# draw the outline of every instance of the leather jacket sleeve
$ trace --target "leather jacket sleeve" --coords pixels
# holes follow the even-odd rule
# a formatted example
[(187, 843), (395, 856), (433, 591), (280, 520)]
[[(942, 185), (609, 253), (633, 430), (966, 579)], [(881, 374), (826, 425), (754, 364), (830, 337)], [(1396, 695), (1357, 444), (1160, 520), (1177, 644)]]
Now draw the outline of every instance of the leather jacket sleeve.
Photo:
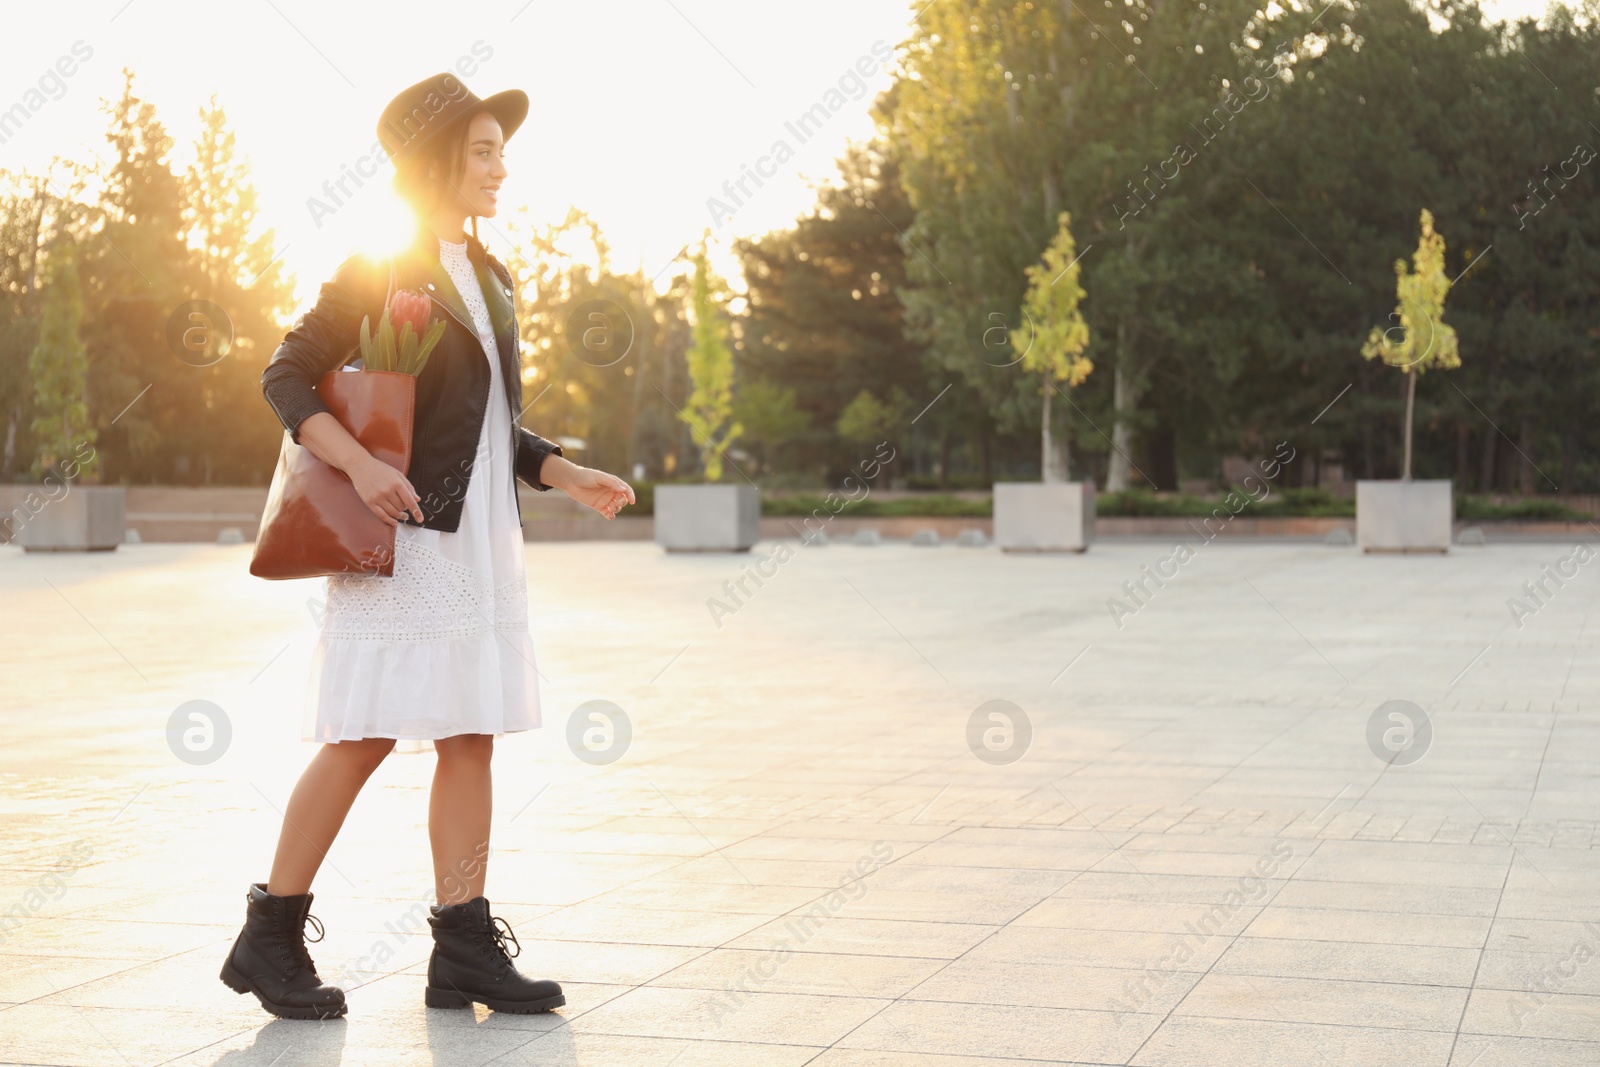
[(343, 364), (358, 345), (361, 320), (375, 302), (381, 305), (382, 295), (369, 292), (375, 273), (367, 256), (359, 254), (349, 257), (321, 288), (316, 305), (300, 317), (274, 352), (261, 376), (261, 387), (268, 402), (294, 441), (299, 444), (299, 426), (309, 415), (330, 410), (314, 389), (324, 374)]
[(551, 454), (562, 455), (562, 450), (559, 445), (519, 426), (517, 432), (517, 450), (514, 465), (516, 476), (532, 488), (539, 491), (547, 491), (552, 487), (539, 480), (540, 467), (546, 456)]

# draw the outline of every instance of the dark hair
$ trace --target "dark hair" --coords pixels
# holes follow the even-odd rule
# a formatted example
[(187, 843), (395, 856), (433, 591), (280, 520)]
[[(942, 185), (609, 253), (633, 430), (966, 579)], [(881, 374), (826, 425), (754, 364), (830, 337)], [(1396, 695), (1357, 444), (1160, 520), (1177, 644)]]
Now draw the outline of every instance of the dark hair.
[[(479, 112), (471, 112), (421, 143), (410, 158), (396, 167), (391, 185), (421, 218), (457, 190), (464, 173), (466, 140), (472, 118)], [(477, 215), (471, 217), (472, 235), (477, 238)], [(429, 177), (429, 166), (437, 168), (437, 176)]]

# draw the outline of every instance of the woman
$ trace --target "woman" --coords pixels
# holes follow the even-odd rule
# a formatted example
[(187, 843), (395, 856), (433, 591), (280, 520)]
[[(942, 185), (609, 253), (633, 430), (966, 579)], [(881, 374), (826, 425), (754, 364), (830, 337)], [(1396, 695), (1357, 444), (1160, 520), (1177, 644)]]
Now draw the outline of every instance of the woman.
[[(343, 991), (320, 980), (305, 944), (304, 923), (322, 926), (310, 913), (312, 880), (361, 787), (399, 739), (438, 753), (428, 815), (437, 897), (428, 917), (434, 940), (424, 1001), (430, 1007), (468, 1007), (473, 1001), (510, 1013), (546, 1011), (566, 1003), (559, 983), (526, 978), (512, 965), (504, 943), (515, 936), (483, 896), (492, 800), (490, 765), (494, 736), (539, 727), (538, 675), (528, 626), (523, 542), (514, 485), (518, 478), (539, 491), (558, 488), (610, 519), (636, 496), (622, 479), (566, 461), (559, 446), (517, 425), (524, 407), (511, 276), (477, 239), (477, 216), (494, 216), (506, 169), (502, 148), (526, 116), (529, 99), (516, 89), (479, 99), (451, 74), (439, 74), (403, 91), (385, 110), (377, 132), (395, 167), (395, 187), (415, 210), (417, 226), (410, 248), (386, 261), (353, 255), (322, 288), (316, 306), (296, 323), (263, 372), (262, 391), (292, 438), (347, 475), (364, 504), (396, 530), (394, 576), (343, 575), (327, 578), (326, 604), (306, 692), (303, 737), (323, 743), (290, 797), (269, 879), (248, 888), (246, 922), (222, 967), (221, 980), (240, 993), (253, 992), (268, 1011), (286, 1018), (334, 1018), (346, 1013)], [(369, 454), (328, 411), (312, 385), (355, 353), (363, 317), (377, 324), (389, 293), (407, 289), (428, 293), (447, 329), (417, 378), (412, 460), (404, 474)]]

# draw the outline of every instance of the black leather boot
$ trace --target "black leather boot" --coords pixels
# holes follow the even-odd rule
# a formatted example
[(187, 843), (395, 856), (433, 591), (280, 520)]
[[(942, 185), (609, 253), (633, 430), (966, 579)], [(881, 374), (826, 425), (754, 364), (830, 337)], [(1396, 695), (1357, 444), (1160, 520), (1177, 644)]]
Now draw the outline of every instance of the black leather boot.
[[(558, 982), (530, 979), (519, 973), (510, 958), (520, 953), (520, 946), (505, 919), (489, 916), (489, 903), (483, 895), (461, 904), (430, 906), (429, 922), (435, 942), (428, 969), (425, 1003), (428, 1007), (466, 1008), (475, 1000), (492, 1010), (513, 1013), (534, 1013), (547, 1011), (565, 1004), (565, 997)], [(514, 952), (506, 953), (506, 938), (517, 948)], [(504, 934), (494, 923), (504, 924)]]
[(309, 914), (313, 893), (277, 897), (266, 892), (266, 883), (252, 883), (247, 895), (247, 914), (245, 923), (221, 969), (220, 979), (239, 994), (253, 992), (266, 1010), (278, 1016), (293, 1019), (328, 1019), (345, 1015), (347, 1007), (342, 989), (321, 982), (305, 944), (304, 924), (308, 921), (316, 926), (319, 942), (324, 934), (321, 922)]

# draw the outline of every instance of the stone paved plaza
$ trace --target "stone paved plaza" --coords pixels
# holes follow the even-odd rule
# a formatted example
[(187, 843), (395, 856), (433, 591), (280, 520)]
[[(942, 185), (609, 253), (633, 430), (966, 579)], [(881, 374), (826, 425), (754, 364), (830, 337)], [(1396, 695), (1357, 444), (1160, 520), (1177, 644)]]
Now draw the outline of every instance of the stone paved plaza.
[[(4, 855), (0, 862), (0, 1062), (69, 1065), (482, 1065), (932, 1067), (1034, 1063), (1331, 1067), (1575, 1067), (1600, 1063), (1600, 626), (1594, 565), (1553, 581), (1570, 544), (1461, 546), (1446, 556), (1363, 556), (1351, 547), (1277, 542), (1212, 543), (1153, 583), (1169, 543), (1100, 543), (1084, 556), (1009, 556), (989, 547), (791, 543), (735, 601), (725, 589), (774, 553), (667, 556), (649, 543), (529, 544), (530, 602), (546, 722), (498, 743), (488, 899), (520, 939), (519, 968), (563, 983), (568, 1005), (547, 1016), (424, 1008), (432, 882), (426, 824), (432, 753), (396, 750), (364, 791), (313, 888), (326, 939), (310, 946), (323, 976), (346, 987), (350, 1014), (337, 1022), (278, 1021), (218, 981), (219, 964), (243, 920), (246, 885), (266, 878), (284, 803), (313, 746), (298, 739), (298, 713), (320, 582), (267, 583), (247, 575), (250, 545), (136, 545), (99, 555), (51, 556), (0, 547), (6, 633), (1, 691)], [(168, 738), (175, 710), (209, 700), (227, 724), (199, 755)], [(609, 735), (575, 709), (608, 700), (627, 715)]]

